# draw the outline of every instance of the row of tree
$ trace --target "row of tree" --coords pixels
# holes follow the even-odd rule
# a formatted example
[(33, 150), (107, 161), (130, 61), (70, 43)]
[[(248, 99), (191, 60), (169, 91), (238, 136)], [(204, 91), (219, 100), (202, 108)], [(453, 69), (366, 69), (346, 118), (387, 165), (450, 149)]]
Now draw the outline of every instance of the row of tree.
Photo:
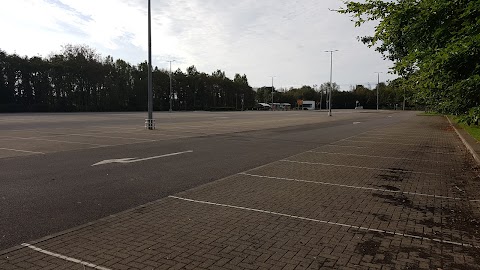
[(385, 58), (394, 62), (393, 71), (401, 77), (396, 83), (402, 87), (414, 92), (416, 101), (431, 110), (449, 114), (465, 115), (470, 113), (477, 114), (476, 119), (480, 118), (480, 0), (366, 0), (362, 1), (346, 1), (344, 7), (339, 10), (340, 13), (351, 15), (357, 27), (369, 21), (375, 21), (379, 23), (372, 35), (361, 38), (364, 43), (380, 52)]
[[(147, 86), (148, 64), (145, 62), (135, 66), (119, 59), (115, 60), (110, 56), (103, 58), (92, 49), (86, 46), (78, 46), (66, 45), (61, 53), (53, 54), (47, 58), (35, 57), (20, 57), (16, 54), (10, 55), (0, 50), (0, 112), (37, 111), (130, 111), (147, 109)], [(210, 74), (197, 71), (195, 67), (191, 66), (184, 73), (179, 69), (172, 73), (172, 91), (174, 95), (170, 95), (170, 74), (165, 70), (161, 70), (155, 67), (153, 71), (154, 110), (168, 110), (171, 97), (174, 110), (204, 110), (254, 108), (255, 104), (255, 93), (249, 85), (246, 75), (236, 74), (233, 80), (225, 76), (225, 72), (218, 70)]]
[[(39, 111), (142, 111), (147, 109), (147, 76), (148, 66), (146, 62), (134, 66), (120, 59), (116, 60), (109, 56), (104, 59), (92, 49), (86, 46), (78, 46), (66, 45), (60, 53), (53, 54), (47, 58), (35, 57), (20, 57), (16, 54), (10, 55), (0, 50), (0, 112)], [(258, 102), (270, 103), (272, 99), (272, 87), (262, 87), (255, 92), (249, 84), (246, 75), (236, 74), (232, 80), (225, 76), (225, 72), (218, 70), (210, 74), (200, 72), (192, 65), (184, 73), (179, 69), (172, 73), (172, 96), (170, 92), (170, 75), (168, 71), (154, 68), (153, 75), (154, 110), (169, 110), (170, 99), (172, 100), (173, 110), (230, 110), (253, 109)], [(338, 85), (334, 83), (333, 88), (332, 108), (354, 108), (358, 103), (365, 108), (376, 108), (376, 90), (359, 85), (349, 91), (341, 92)], [(326, 94), (329, 87), (329, 83), (324, 83), (317, 90), (309, 86), (281, 90), (273, 89), (273, 102), (289, 103), (295, 109), (298, 100), (313, 100), (317, 102), (317, 107), (327, 108)], [(379, 87), (380, 107), (392, 109), (398, 104), (402, 104), (405, 92), (395, 82), (388, 85), (381, 83)]]

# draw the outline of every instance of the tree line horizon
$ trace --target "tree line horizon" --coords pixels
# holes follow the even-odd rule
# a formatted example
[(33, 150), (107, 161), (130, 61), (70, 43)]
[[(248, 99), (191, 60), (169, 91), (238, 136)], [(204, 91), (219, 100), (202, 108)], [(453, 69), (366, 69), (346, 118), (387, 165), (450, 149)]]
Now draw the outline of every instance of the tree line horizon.
[[(0, 49), (0, 112), (91, 112), (114, 111), (147, 111), (147, 89), (148, 63), (145, 61), (137, 65), (133, 65), (121, 59), (114, 60), (112, 56), (103, 57), (93, 49), (85, 45), (64, 45), (60, 53), (53, 53), (48, 57), (21, 57), (16, 54), (8, 54)], [(189, 66), (184, 73), (180, 68), (172, 72), (173, 110), (180, 111), (207, 110), (246, 110), (255, 109), (257, 104), (262, 102), (271, 103), (272, 86), (259, 87), (256, 91), (250, 86), (246, 75), (235, 74), (233, 79), (228, 78), (222, 70), (217, 70), (211, 74), (198, 71), (195, 66)], [(333, 83), (332, 108), (354, 108), (358, 100), (364, 108), (376, 109), (376, 91), (359, 84), (348, 91), (341, 91), (336, 83)], [(273, 88), (274, 102), (290, 103), (294, 109), (299, 99), (316, 101), (318, 106), (326, 107), (325, 93), (330, 83), (324, 83), (317, 89), (306, 85), (299, 88), (279, 89)], [(154, 67), (152, 71), (153, 79), (153, 105), (155, 111), (169, 111), (170, 89), (170, 72)], [(388, 85), (384, 83), (379, 84), (381, 107), (391, 109), (403, 101), (405, 92), (395, 86), (394, 81)]]

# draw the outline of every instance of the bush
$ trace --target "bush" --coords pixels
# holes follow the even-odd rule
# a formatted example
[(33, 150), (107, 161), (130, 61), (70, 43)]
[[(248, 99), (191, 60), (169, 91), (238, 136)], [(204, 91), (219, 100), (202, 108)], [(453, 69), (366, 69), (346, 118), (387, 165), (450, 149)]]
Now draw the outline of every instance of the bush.
[(468, 113), (468, 114), (465, 115), (460, 117), (459, 120), (460, 123), (463, 123), (470, 126), (471, 125), (477, 125), (479, 124), (480, 116), (480, 106), (476, 106), (478, 107), (471, 108)]

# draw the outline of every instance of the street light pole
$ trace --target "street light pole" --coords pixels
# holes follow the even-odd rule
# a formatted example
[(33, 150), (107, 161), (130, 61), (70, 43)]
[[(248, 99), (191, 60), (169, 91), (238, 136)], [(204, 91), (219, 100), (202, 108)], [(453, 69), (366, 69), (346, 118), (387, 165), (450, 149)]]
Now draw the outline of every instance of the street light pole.
[(271, 108), (273, 111), (274, 96), (274, 82), (273, 84), (275, 76), (271, 76), (272, 82), (272, 90), (271, 95), (272, 93), (272, 99)]
[(155, 121), (153, 118), (153, 101), (152, 78), (152, 50), (151, 27), (151, 2), (152, 1), (148, 0), (148, 119), (146, 120), (145, 127), (151, 130), (155, 129)]
[(328, 50), (324, 52), (330, 53), (331, 58), (330, 65), (331, 63), (330, 70), (330, 89), (328, 97), (328, 116), (332, 116), (331, 102), (332, 96), (333, 84), (332, 86), (333, 66), (333, 53), (339, 51), (337, 50)]
[(320, 112), (322, 110), (323, 96), (323, 90), (321, 86), (320, 87)]
[(380, 78), (380, 74), (384, 72), (374, 72), (378, 75), (377, 86), (377, 112), (379, 109), (379, 86)]
[(172, 102), (173, 98), (172, 81), (172, 62), (175, 62), (175, 60), (168, 60), (170, 61), (166, 61), (170, 63), (170, 71), (169, 73), (170, 77), (169, 75), (170, 85), (170, 91), (169, 108), (169, 112), (172, 112)]

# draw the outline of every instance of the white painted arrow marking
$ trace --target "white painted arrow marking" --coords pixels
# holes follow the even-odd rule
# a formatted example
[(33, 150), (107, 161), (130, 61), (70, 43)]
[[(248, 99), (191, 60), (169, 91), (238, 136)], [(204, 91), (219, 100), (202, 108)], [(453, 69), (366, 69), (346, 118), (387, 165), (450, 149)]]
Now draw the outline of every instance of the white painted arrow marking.
[(129, 158), (113, 159), (105, 160), (92, 165), (90, 166), (95, 166), (108, 164), (113, 163), (124, 163), (122, 164), (128, 163), (132, 163), (149, 160), (161, 158), (166, 157), (174, 156), (193, 152), (193, 150), (189, 150), (189, 151), (180, 152), (162, 155), (158, 156), (143, 158)]

